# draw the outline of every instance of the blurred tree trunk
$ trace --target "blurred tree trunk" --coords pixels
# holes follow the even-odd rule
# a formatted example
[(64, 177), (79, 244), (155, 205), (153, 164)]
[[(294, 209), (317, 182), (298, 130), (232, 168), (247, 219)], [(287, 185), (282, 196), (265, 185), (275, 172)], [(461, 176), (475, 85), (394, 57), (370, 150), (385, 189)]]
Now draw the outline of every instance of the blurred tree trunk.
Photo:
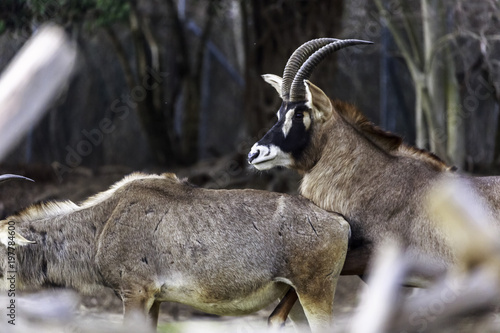
[(463, 122), (460, 118), (461, 110), (459, 86), (455, 77), (456, 70), (453, 57), (451, 55), (449, 43), (443, 41), (449, 33), (449, 29), (447, 25), (447, 14), (450, 10), (444, 0), (421, 0), (424, 44), (424, 74), (426, 78), (426, 84), (429, 103), (424, 103), (425, 113), (428, 120), (430, 148), (438, 155), (446, 159), (451, 163), (461, 168), (465, 165), (465, 137)]
[[(203, 59), (205, 55), (206, 46), (217, 11), (216, 7), (217, 1), (211, 0), (207, 3), (207, 15), (195, 52), (190, 47), (185, 22), (179, 15), (177, 5), (174, 0), (165, 0), (167, 10), (173, 23), (172, 32), (177, 44), (176, 51), (179, 55), (176, 59), (177, 74), (179, 83), (172, 86), (172, 101), (168, 103), (162, 103), (164, 91), (160, 86), (162, 79), (162, 54), (151, 28), (151, 23), (138, 11), (136, 1), (131, 1), (130, 18), (129, 22), (135, 58), (135, 66), (131, 64), (125, 48), (112, 28), (108, 26), (106, 30), (115, 49), (123, 70), (131, 96), (131, 101), (135, 106), (157, 163), (161, 165), (171, 165), (176, 162), (184, 164), (191, 164), (197, 161), (199, 154), (199, 140), (198, 135), (200, 124), (201, 90)], [(182, 121), (180, 137), (176, 136), (174, 120), (179, 99), (181, 97), (182, 113)]]
[(446, 18), (450, 8), (448, 2), (441, 0), (420, 0), (420, 6), (421, 14), (419, 19), (410, 19), (415, 17), (413, 8), (401, 2), (399, 7), (402, 11), (399, 17), (402, 21), (402, 28), (395, 23), (395, 15), (387, 10), (383, 0), (376, 0), (376, 4), (387, 26), (393, 35), (396, 43), (410, 71), (414, 84), (416, 100), (415, 106), (416, 124), (416, 142), (419, 147), (429, 149), (448, 162), (460, 167), (465, 166), (465, 137), (460, 100), (460, 88), (457, 81), (455, 63), (450, 51), (449, 34), (449, 23)]
[(133, 0), (131, 4), (129, 24), (130, 28), (135, 57), (135, 66), (131, 65), (127, 52), (112, 27), (106, 27), (107, 34), (115, 50), (123, 71), (129, 89), (130, 101), (136, 108), (141, 124), (145, 131), (149, 144), (157, 163), (161, 165), (169, 165), (172, 158), (176, 153), (174, 149), (175, 143), (170, 133), (174, 132), (173, 121), (168, 122), (166, 115), (171, 113), (166, 112), (161, 102), (162, 92), (160, 85), (162, 79), (159, 75), (162, 71), (160, 58), (161, 58), (160, 50), (154, 37), (150, 30), (149, 22), (144, 19), (137, 10), (136, 4)]
[[(248, 134), (256, 140), (270, 123), (270, 119), (274, 117), (276, 109), (279, 105), (279, 95), (262, 80), (261, 75), (269, 73), (281, 75), (288, 58), (298, 46), (311, 39), (322, 37), (339, 37), (343, 11), (343, 0), (323, 1), (319, 0), (280, 2), (261, 0), (240, 0), (240, 8), (243, 20), (243, 33), (245, 56), (245, 116)], [(334, 75), (335, 63), (332, 59), (322, 64), (323, 74), (314, 79), (315, 83), (321, 85), (329, 81), (329, 76)]]
[(452, 164), (462, 169), (465, 168), (467, 160), (466, 147), (466, 142), (465, 121), (461, 104), (460, 87), (455, 72), (455, 64), (450, 51), (447, 47), (446, 54), (446, 61), (447, 65), (446, 70), (446, 90), (445, 97), (446, 95), (447, 118), (447, 145), (446, 150)]
[(446, 105), (445, 91), (446, 73), (445, 63), (436, 57), (438, 41), (446, 32), (446, 21), (444, 18), (442, 0), (420, 0), (421, 9), (423, 37), (423, 61), (421, 70), (424, 76), (423, 89), (423, 103), (421, 103), (428, 127), (429, 148), (439, 156), (446, 157), (445, 117)]
[(135, 53), (137, 76), (137, 82), (135, 86), (130, 87), (132, 95), (136, 88), (140, 86), (145, 93), (144, 99), (138, 98), (135, 100), (142, 125), (145, 130), (149, 143), (159, 165), (166, 165), (174, 153), (173, 149), (174, 143), (170, 141), (170, 137), (166, 134), (173, 130), (173, 126), (168, 124), (161, 102), (161, 89), (158, 82), (158, 87), (151, 89), (145, 88), (145, 83), (151, 76), (151, 72), (157, 73), (158, 76), (161, 71), (159, 57), (160, 57), (157, 43), (149, 29), (149, 22), (145, 22), (143, 18), (139, 14), (134, 4), (131, 9), (130, 24), (132, 37)]
[[(181, 159), (184, 164), (191, 164), (197, 161), (199, 154), (199, 137), (202, 81), (203, 65), (203, 61), (206, 51), (206, 45), (209, 39), (215, 17), (217, 13), (217, 0), (211, 0), (207, 3), (206, 18), (199, 39), (197, 47), (194, 52), (190, 49), (185, 24), (179, 15), (177, 6), (174, 0), (167, 0), (168, 9), (174, 23), (175, 35), (177, 40), (178, 48), (180, 54), (177, 58), (181, 83), (181, 92), (183, 105), (182, 138), (180, 143), (181, 151)], [(190, 60), (194, 58), (194, 62)]]

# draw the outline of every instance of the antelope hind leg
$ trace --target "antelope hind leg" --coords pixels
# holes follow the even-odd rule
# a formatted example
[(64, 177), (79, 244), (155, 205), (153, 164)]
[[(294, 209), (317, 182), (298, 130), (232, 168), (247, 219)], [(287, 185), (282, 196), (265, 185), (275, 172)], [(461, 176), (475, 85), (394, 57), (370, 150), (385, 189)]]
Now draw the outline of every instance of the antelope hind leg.
[(146, 297), (142, 296), (132, 296), (124, 297), (123, 301), (124, 307), (124, 323), (127, 327), (131, 325), (141, 329), (141, 331), (149, 332), (150, 331), (156, 331), (160, 302), (156, 302), (153, 298)]
[(158, 324), (159, 311), (160, 309), (161, 302), (157, 301), (155, 301), (151, 307), (149, 311), (149, 319), (150, 323), (154, 329), (156, 329)]
[(331, 303), (321, 299), (327, 295), (323, 295), (311, 296), (309, 295), (301, 297), (299, 294), (299, 300), (308, 322), (310, 328), (313, 333), (320, 332), (326, 332), (330, 329), (333, 322), (333, 299)]
[(303, 332), (310, 332), (310, 328), (309, 328), (307, 319), (301, 304), (299, 303), (301, 302), (295, 302), (289, 314), (289, 317), (294, 326), (296, 330), (296, 331)]
[(302, 287), (296, 285), (296, 290), (300, 304), (305, 314), (307, 321), (312, 332), (324, 332), (328, 331), (333, 323), (333, 305), (334, 295), (338, 278), (338, 274), (333, 278), (326, 278), (323, 276), (317, 278), (316, 281), (311, 281)]
[(286, 321), (287, 317), (295, 303), (298, 297), (294, 289), (290, 287), (288, 291), (282, 299), (275, 309), (271, 314), (268, 319), (268, 326), (272, 328), (280, 328), (284, 326)]

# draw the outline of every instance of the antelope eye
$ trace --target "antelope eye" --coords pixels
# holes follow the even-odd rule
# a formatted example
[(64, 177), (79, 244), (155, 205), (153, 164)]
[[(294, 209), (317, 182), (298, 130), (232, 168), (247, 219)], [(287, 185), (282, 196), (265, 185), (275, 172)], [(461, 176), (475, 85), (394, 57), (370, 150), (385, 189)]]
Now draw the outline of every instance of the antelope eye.
[(304, 116), (303, 112), (296, 112), (294, 116), (295, 119), (302, 119)]

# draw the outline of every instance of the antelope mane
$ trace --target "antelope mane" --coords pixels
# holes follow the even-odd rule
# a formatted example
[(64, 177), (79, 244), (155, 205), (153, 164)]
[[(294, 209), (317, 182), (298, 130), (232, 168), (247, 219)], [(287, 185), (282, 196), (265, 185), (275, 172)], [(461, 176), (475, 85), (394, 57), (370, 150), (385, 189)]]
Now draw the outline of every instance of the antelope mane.
[(393, 133), (384, 130), (374, 124), (353, 105), (339, 100), (332, 100), (332, 104), (335, 110), (352, 126), (360, 132), (364, 136), (381, 149), (387, 153), (394, 156), (407, 156), (425, 161), (438, 170), (449, 170), (454, 171), (454, 167), (448, 165), (436, 155), (428, 151), (410, 146), (404, 143), (401, 137)]
[(180, 182), (180, 180), (173, 174), (166, 173), (161, 175), (149, 175), (137, 172), (125, 177), (113, 185), (107, 190), (99, 193), (91, 197), (79, 204), (77, 204), (70, 200), (62, 201), (52, 201), (35, 204), (7, 219), (7, 220), (17, 222), (34, 221), (49, 218), (67, 214), (80, 210), (92, 207), (108, 199), (120, 188), (134, 181), (144, 179), (150, 179), (169, 180), (175, 182)]

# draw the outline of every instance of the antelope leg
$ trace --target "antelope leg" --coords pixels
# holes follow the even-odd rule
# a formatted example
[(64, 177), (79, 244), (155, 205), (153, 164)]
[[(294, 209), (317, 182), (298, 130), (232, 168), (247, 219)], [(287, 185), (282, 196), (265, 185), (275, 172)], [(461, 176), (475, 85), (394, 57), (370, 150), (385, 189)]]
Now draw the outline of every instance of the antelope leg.
[(156, 302), (154, 299), (146, 297), (143, 295), (132, 295), (123, 299), (124, 309), (124, 323), (126, 326), (139, 327), (145, 332), (152, 332), (156, 331), (159, 311), (160, 306), (160, 302)]
[(273, 327), (283, 327), (290, 311), (298, 298), (297, 294), (293, 288), (289, 288), (288, 292), (287, 292), (283, 298), (271, 314), (268, 319), (268, 326)]
[(157, 301), (155, 301), (151, 307), (149, 311), (149, 317), (150, 323), (155, 330), (157, 328), (159, 313), (161, 302)]

